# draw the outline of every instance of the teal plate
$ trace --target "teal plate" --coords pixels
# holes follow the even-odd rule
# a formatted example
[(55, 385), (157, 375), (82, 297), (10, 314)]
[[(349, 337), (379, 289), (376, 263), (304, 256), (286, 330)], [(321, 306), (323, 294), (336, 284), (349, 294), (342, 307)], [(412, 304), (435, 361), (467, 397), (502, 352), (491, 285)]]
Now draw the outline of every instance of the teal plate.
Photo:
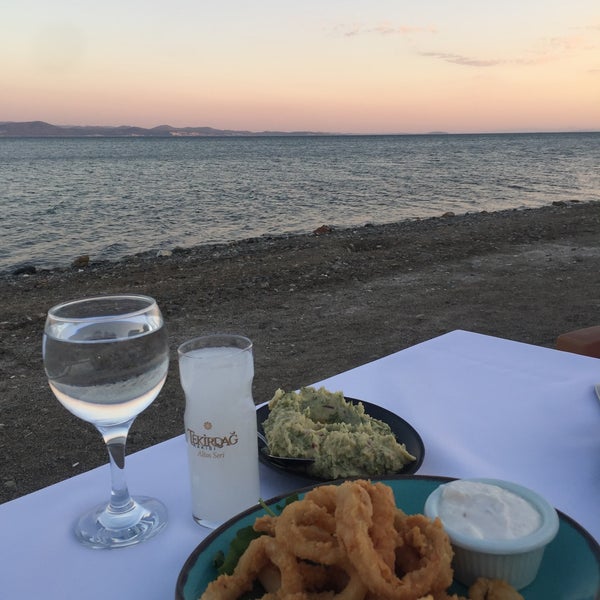
[[(526, 600), (600, 600), (600, 547), (590, 534), (572, 519), (559, 512), (560, 526), (556, 538), (546, 549), (539, 573), (534, 582), (519, 591)], [(250, 509), (232, 519), (213, 532), (194, 550), (185, 563), (178, 577), (175, 594), (176, 600), (197, 600), (216, 575), (212, 562), (217, 551), (226, 551), (239, 528), (254, 524), (256, 517), (264, 514), (264, 509), (259, 507)], [(425, 501), (431, 492), (439, 485), (450, 480), (449, 478), (413, 475), (387, 477), (381, 480), (393, 489), (397, 505), (408, 514), (422, 513)], [(466, 596), (466, 588), (456, 582), (449, 591)], [(269, 501), (269, 505), (274, 504), (291, 494), (286, 494)], [(300, 489), (299, 494), (309, 491), (312, 487)]]

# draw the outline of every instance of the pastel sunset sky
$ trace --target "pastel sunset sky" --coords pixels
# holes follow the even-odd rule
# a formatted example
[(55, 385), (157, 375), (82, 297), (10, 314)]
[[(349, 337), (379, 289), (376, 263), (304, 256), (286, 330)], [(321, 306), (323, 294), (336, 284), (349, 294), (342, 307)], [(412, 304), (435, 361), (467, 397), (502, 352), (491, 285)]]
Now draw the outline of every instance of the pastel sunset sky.
[(56, 124), (209, 126), (223, 129), (389, 133), (600, 130), (600, 0), (316, 0), (4, 0), (0, 5), (0, 121), (41, 120)]

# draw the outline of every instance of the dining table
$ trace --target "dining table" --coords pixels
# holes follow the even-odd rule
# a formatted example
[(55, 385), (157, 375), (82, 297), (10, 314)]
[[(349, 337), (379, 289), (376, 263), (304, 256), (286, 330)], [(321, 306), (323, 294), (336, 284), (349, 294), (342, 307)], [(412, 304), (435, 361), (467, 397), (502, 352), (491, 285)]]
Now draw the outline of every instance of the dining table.
[[(418, 474), (456, 478), (486, 477), (508, 480), (535, 490), (587, 532), (593, 543), (600, 541), (600, 403), (593, 386), (600, 381), (600, 359), (462, 330), (455, 330), (314, 383), (385, 408), (410, 423), (423, 439), (425, 454)], [(192, 517), (185, 438), (181, 435), (127, 456), (127, 477), (131, 494), (158, 497), (168, 508), (169, 520), (166, 530), (142, 544), (111, 550), (92, 550), (79, 544), (71, 529), (78, 514), (101, 501), (109, 488), (110, 473), (108, 464), (0, 505), (0, 599), (89, 600), (164, 600), (174, 597), (177, 578), (188, 556), (211, 531), (197, 524)], [(260, 464), (261, 496), (266, 499), (301, 488), (308, 483), (303, 478)], [(236, 481), (231, 481), (231, 493), (235, 493)]]

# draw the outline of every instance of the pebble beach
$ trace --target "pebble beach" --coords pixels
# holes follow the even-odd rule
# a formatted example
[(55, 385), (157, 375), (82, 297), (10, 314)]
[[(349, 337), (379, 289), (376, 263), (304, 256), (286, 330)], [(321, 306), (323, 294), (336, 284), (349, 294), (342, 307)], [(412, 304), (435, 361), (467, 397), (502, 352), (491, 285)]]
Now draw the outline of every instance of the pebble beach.
[(340, 230), (326, 226), (309, 234), (266, 237), (164, 252), (162, 256), (141, 254), (113, 262), (82, 261), (67, 268), (7, 273), (0, 278), (0, 502), (5, 502), (108, 462), (103, 442), (92, 426), (70, 415), (52, 395), (44, 374), (40, 349), (46, 311), (57, 302), (78, 297), (119, 292), (146, 293), (156, 298), (165, 316), (171, 343), (171, 363), (167, 383), (155, 402), (135, 420), (129, 436), (129, 454), (182, 433), (184, 403), (177, 370), (176, 346), (194, 335), (215, 332), (239, 332), (253, 339), (255, 360), (254, 401), (267, 401), (277, 388), (295, 389), (454, 329), (464, 329), (552, 348), (559, 333), (600, 324), (600, 202), (558, 202), (544, 207), (443, 216)]

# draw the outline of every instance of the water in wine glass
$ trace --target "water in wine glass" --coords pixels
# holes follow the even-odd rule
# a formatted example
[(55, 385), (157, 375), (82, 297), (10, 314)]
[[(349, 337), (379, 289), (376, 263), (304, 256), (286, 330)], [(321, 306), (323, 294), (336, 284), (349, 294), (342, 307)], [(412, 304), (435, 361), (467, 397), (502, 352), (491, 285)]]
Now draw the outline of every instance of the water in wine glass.
[(76, 416), (94, 424), (102, 435), (109, 452), (112, 485), (109, 503), (98, 505), (80, 517), (75, 527), (75, 534), (82, 543), (94, 548), (114, 548), (138, 543), (160, 532), (167, 523), (167, 510), (160, 501), (146, 497), (131, 498), (124, 476), (126, 436), (133, 419), (156, 398), (167, 376), (168, 364), (168, 340), (161, 313), (153, 298), (135, 295), (119, 295), (83, 299), (64, 303), (50, 309), (46, 321), (43, 342), (44, 365), (52, 391), (61, 403)]
[(67, 409), (80, 418), (101, 426), (119, 424), (130, 420), (146, 408), (155, 398), (165, 381), (168, 367), (168, 349), (165, 328), (159, 323), (129, 321), (107, 321), (91, 324), (67, 324), (48, 328), (44, 341), (45, 364), (50, 386), (57, 398)]

